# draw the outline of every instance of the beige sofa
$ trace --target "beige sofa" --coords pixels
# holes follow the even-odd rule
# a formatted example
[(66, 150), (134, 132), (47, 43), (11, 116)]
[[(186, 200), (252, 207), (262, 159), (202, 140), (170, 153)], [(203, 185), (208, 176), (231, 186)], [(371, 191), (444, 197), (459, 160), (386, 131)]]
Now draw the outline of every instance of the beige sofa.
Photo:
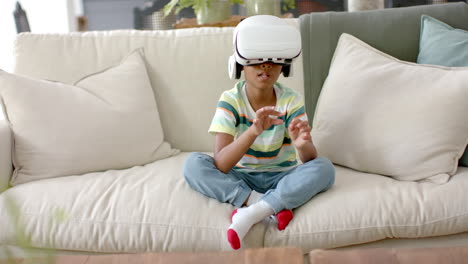
[[(182, 166), (187, 155), (192, 151), (212, 152), (214, 139), (207, 132), (218, 98), (223, 91), (232, 88), (235, 82), (227, 78), (227, 58), (232, 52), (232, 28), (201, 28), (166, 31), (120, 31), (56, 34), (22, 34), (17, 38), (15, 51), (16, 61), (15, 73), (36, 78), (72, 83), (84, 76), (107, 68), (119, 62), (135, 49), (143, 48), (148, 72), (154, 92), (164, 133), (164, 140), (181, 152), (143, 166), (33, 181), (6, 188), (12, 172), (11, 148), (14, 141), (6, 121), (0, 120), (0, 179), (2, 192), (0, 196), (0, 246), (14, 252), (22, 247), (56, 250), (60, 252), (92, 252), (97, 253), (231, 250), (225, 236), (233, 206), (206, 197), (190, 189), (182, 175)], [(284, 231), (278, 231), (270, 219), (255, 225), (242, 244), (244, 248), (265, 247), (298, 247), (305, 253), (317, 248), (364, 247), (388, 246), (397, 247), (427, 247), (468, 245), (468, 168), (461, 167), (448, 183), (440, 185), (430, 183), (406, 182), (379, 175), (360, 172), (336, 165), (336, 183), (329, 191), (320, 194), (294, 212), (295, 218)], [(303, 56), (294, 63), (293, 77), (279, 79), (282, 83), (304, 94)], [(299, 28), (299, 19), (292, 19), (287, 21)]]

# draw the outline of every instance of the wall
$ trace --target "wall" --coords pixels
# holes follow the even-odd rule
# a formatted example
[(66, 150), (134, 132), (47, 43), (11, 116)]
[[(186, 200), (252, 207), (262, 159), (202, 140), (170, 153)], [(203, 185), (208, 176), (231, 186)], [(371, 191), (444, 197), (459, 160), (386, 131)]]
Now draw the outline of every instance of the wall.
[(0, 36), (2, 36), (2, 40), (0, 42), (0, 69), (7, 71), (11, 71), (13, 67), (13, 53), (12, 55), (13, 47), (13, 43), (16, 32), (15, 25), (12, 12), (13, 12), (14, 8), (15, 1), (11, 0), (0, 0)]
[(88, 20), (88, 30), (101, 30), (124, 29), (130, 29), (134, 28), (133, 13), (133, 8), (138, 7), (143, 7), (145, 0), (83, 0), (84, 14)]
[[(48, 0), (44, 1), (32, 0), (22, 0), (20, 3), (27, 14), (30, 27), (32, 32), (37, 33), (60, 33), (76, 31), (77, 26), (75, 16), (75, 3), (82, 0)], [(14, 67), (14, 57), (13, 53), (14, 45), (14, 41), (17, 33), (13, 14), (16, 4), (16, 0), (0, 0), (0, 34), (1, 38), (0, 45), (0, 69), (8, 72), (12, 72)], [(0, 120), (4, 119), (2, 112), (0, 110)]]
[[(23, 0), (19, 2), (27, 13), (30, 27), (32, 32), (37, 33), (61, 33), (75, 31), (77, 26), (75, 16), (74, 0), (49, 0), (45, 1), (31, 0)], [(0, 0), (0, 36), (2, 36), (0, 43), (0, 69), (11, 72), (14, 64), (13, 49), (14, 40), (16, 36), (16, 28), (13, 15), (15, 8), (16, 0)]]

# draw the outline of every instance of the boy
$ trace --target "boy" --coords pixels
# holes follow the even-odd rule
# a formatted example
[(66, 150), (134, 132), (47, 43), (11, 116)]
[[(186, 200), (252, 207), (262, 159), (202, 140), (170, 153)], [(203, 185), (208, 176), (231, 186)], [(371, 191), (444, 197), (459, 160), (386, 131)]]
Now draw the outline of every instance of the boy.
[[(254, 16), (246, 19), (237, 26), (234, 35), (235, 54), (231, 59), (237, 64), (230, 70), (238, 68), (244, 71), (245, 81), (238, 82), (234, 88), (222, 94), (214, 117), (209, 132), (215, 135), (214, 158), (201, 153), (194, 153), (188, 157), (184, 169), (184, 176), (191, 187), (205, 195), (221, 201), (230, 203), (237, 207), (248, 206), (234, 210), (232, 214), (232, 222), (227, 231), (227, 239), (233, 249), (239, 249), (243, 238), (254, 224), (272, 215), (276, 216), (279, 230), (283, 230), (293, 218), (292, 209), (299, 207), (318, 193), (329, 189), (334, 182), (334, 168), (329, 160), (317, 157), (317, 152), (310, 135), (311, 129), (308, 123), (303, 101), (297, 92), (276, 82), (281, 73), (289, 74), (291, 58), (281, 58), (274, 53), (281, 48), (273, 46), (277, 43), (267, 39), (273, 56), (250, 59), (240, 52), (243, 32), (258, 32), (258, 27), (266, 26), (261, 30), (279, 31), (268, 34), (266, 38), (274, 38), (276, 33), (299, 34), (295, 28), (284, 23), (281, 19), (271, 16)], [(251, 48), (255, 38), (245, 37), (246, 45)], [(297, 165), (296, 150), (303, 164)], [(264, 193), (258, 202), (255, 198)], [(278, 41), (279, 45), (289, 45)], [(263, 53), (264, 45), (260, 45)]]

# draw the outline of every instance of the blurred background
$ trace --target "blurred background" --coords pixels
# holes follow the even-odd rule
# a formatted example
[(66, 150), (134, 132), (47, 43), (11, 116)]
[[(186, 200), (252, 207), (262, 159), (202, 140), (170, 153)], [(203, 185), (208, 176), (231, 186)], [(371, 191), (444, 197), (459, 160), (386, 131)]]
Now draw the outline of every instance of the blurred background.
[(164, 7), (170, 2), (176, 5), (178, 0), (40, 0), (0, 0), (0, 33), (2, 37), (0, 43), (0, 69), (12, 72), (14, 60), (13, 55), (14, 40), (17, 34), (21, 32), (50, 33), (61, 33), (81, 31), (128, 29), (153, 30), (157, 29), (162, 30), (180, 28), (206, 26), (235, 26), (244, 16), (259, 14), (271, 14), (283, 17), (298, 17), (302, 14), (313, 12), (325, 12), (329, 11), (346, 12), (383, 8), (388, 8), (462, 1), (467, 0), (326, 0), (209, 0), (212, 11), (207, 8), (194, 12), (193, 6), (180, 9), (176, 14), (173, 10), (164, 16)]

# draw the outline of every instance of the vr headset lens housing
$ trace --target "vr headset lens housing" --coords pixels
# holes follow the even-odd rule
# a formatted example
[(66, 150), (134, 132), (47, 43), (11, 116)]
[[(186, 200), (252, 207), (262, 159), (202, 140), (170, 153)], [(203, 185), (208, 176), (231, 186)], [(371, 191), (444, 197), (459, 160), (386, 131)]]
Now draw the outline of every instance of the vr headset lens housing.
[(287, 60), (280, 58), (276, 58), (256, 59), (250, 59), (236, 58), (236, 61), (241, 62), (240, 64), (244, 66), (251, 66), (258, 65), (262, 64), (266, 62), (269, 62), (280, 65), (287, 65), (291, 63), (292, 61), (291, 59)]
[(229, 59), (228, 68), (228, 72), (231, 79), (239, 79), (241, 75), (242, 66), (255, 65), (270, 62), (283, 65), (282, 73), (286, 78), (292, 75), (291, 69), (293, 60), (299, 56), (301, 52), (301, 38), (299, 30), (294, 27), (283, 20), (275, 16), (265, 15), (258, 15), (256, 16), (248, 17), (238, 24), (234, 31), (233, 39), (234, 53)]
[(299, 56), (301, 49), (301, 41), (299, 31), (295, 28), (279, 18), (272, 16), (253, 16), (241, 22), (236, 29), (234, 35), (234, 41), (235, 57), (237, 62), (242, 65), (251, 65), (260, 64), (266, 62), (270, 62), (278, 64), (291, 64), (293, 59)]

